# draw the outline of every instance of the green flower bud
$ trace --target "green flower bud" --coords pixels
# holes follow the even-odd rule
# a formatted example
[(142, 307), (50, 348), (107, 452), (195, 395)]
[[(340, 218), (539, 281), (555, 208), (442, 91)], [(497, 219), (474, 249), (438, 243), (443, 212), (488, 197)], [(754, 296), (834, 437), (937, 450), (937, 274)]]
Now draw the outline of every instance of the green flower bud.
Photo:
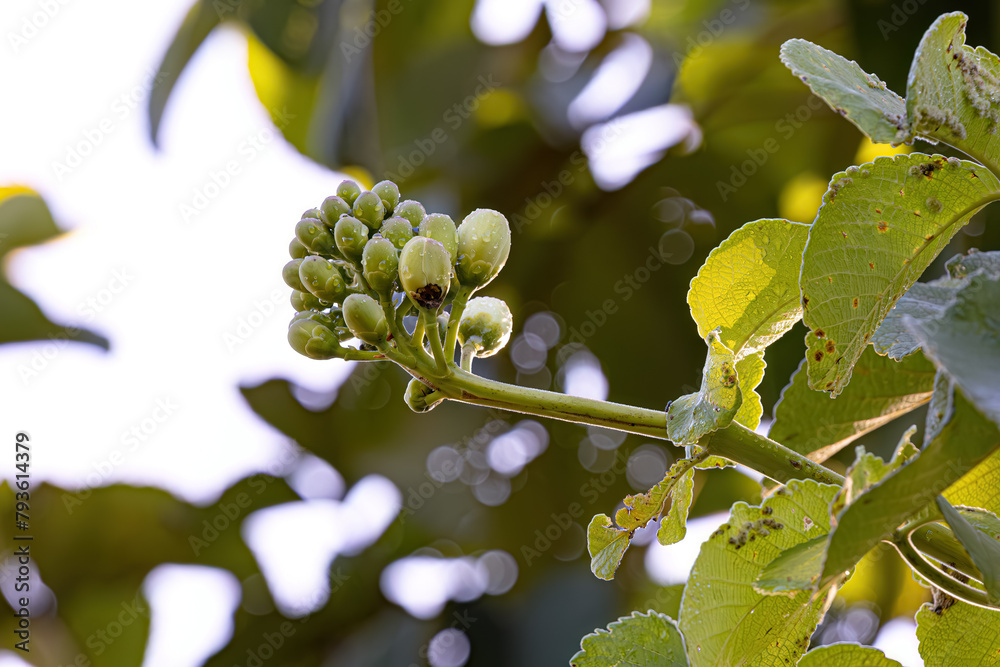
[(363, 222), (352, 216), (343, 216), (336, 223), (333, 237), (340, 252), (347, 258), (353, 261), (357, 261), (361, 258), (364, 247), (368, 241), (368, 228)]
[(288, 341), (293, 349), (303, 355), (313, 359), (325, 360), (340, 356), (342, 349), (334, 332), (321, 323), (307, 317), (293, 320), (289, 326), (288, 335)]
[(376, 301), (367, 295), (359, 294), (350, 294), (344, 302), (343, 307), (343, 313), (347, 326), (355, 337), (364, 342), (377, 346), (385, 341), (388, 329), (382, 309)]
[(328, 260), (314, 255), (301, 261), (299, 269), (299, 277), (306, 290), (318, 298), (333, 303), (337, 303), (343, 300), (347, 293), (347, 284), (338, 267)]
[(394, 209), (393, 214), (403, 218), (410, 222), (411, 227), (415, 228), (419, 227), (426, 214), (423, 205), (416, 201), (411, 200), (407, 200), (398, 204)]
[(353, 215), (367, 225), (370, 230), (376, 231), (381, 227), (385, 213), (385, 209), (381, 199), (378, 195), (372, 192), (363, 192), (358, 196), (353, 205)]
[(398, 251), (392, 242), (377, 233), (366, 245), (363, 251), (362, 259), (363, 275), (372, 289), (381, 294), (387, 294), (391, 292), (398, 275)]
[(439, 241), (448, 250), (452, 263), (455, 264), (458, 245), (456, 227), (454, 222), (448, 215), (436, 213), (427, 215), (419, 226), (419, 235), (427, 237)]
[(322, 301), (310, 293), (305, 291), (293, 290), (291, 296), (290, 301), (293, 309), (299, 312), (314, 310), (321, 310), (331, 306), (329, 302)]
[(435, 390), (414, 378), (408, 384), (405, 392), (404, 399), (408, 407), (416, 413), (422, 413), (430, 411), (445, 399), (440, 398), (429, 402), (427, 397), (435, 391)]
[(342, 215), (351, 214), (351, 207), (343, 198), (333, 195), (325, 199), (321, 205), (320, 210), (320, 218), (328, 227), (333, 227)]
[(511, 236), (507, 219), (501, 213), (488, 209), (477, 209), (467, 216), (457, 230), (458, 240), (458, 254), (456, 266), (456, 274), (462, 284), (469, 287), (480, 288), (489, 283), (503, 267), (509, 255)]
[(336, 247), (333, 237), (318, 218), (303, 218), (296, 224), (295, 231), (296, 237), (306, 249), (313, 253), (329, 255), (336, 252)]
[(379, 196), (382, 201), (386, 211), (391, 214), (396, 206), (399, 202), (400, 195), (399, 190), (396, 184), (389, 180), (384, 180), (373, 186), (372, 191)]
[(409, 221), (403, 218), (397, 216), (391, 217), (384, 221), (379, 233), (385, 238), (391, 241), (397, 250), (401, 250), (405, 245), (414, 235)]
[(303, 291), (307, 291), (303, 285), (299, 277), (299, 267), (303, 260), (301, 259), (293, 259), (284, 265), (282, 272), (282, 277), (285, 283), (294, 290)]
[(343, 319), (338, 309), (334, 314), (339, 317), (339, 325), (336, 317), (331, 317), (329, 314), (315, 311), (305, 311), (296, 313), (292, 318), (288, 326), (290, 326), (299, 320), (307, 319), (322, 325), (332, 331), (338, 326), (343, 326)]
[(356, 199), (362, 191), (361, 187), (355, 182), (351, 180), (343, 180), (338, 186), (336, 190), (336, 195), (342, 198), (349, 206), (353, 206)]
[(506, 345), (512, 332), (513, 322), (511, 312), (504, 301), (491, 297), (477, 297), (469, 301), (459, 322), (458, 339), (463, 348), (466, 344), (472, 345), (476, 352), (476, 356), (481, 358), (492, 356)]
[(312, 218), (321, 219), (321, 213), (320, 209), (316, 208), (312, 208), (305, 211), (300, 217), (303, 218)]
[(300, 259), (305, 257), (309, 254), (307, 249), (297, 238), (293, 238), (290, 243), (288, 248), (289, 254), (292, 259)]
[(450, 254), (440, 242), (427, 237), (417, 236), (410, 240), (401, 251), (399, 262), (399, 272), (401, 286), (411, 300), (418, 308), (435, 311), (440, 307), (449, 289), (453, 272)]

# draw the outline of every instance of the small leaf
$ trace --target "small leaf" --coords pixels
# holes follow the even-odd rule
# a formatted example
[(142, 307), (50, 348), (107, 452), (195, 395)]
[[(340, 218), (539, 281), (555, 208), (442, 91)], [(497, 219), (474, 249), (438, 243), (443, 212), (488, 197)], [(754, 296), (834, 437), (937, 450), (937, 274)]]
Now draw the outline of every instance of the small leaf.
[(995, 537), (988, 535), (974, 526), (944, 498), (939, 496), (936, 501), (947, 522), (972, 559), (973, 562), (983, 575), (983, 583), (991, 603), (1000, 603), (1000, 544)]
[(919, 653), (928, 667), (958, 667), (1000, 665), (1000, 627), (998, 612), (960, 602), (936, 612), (931, 604), (924, 604), (916, 615), (917, 627), (916, 632), (919, 643)]
[(683, 539), (686, 533), (686, 523), (693, 496), (693, 489), (694, 469), (690, 469), (679, 477), (670, 490), (671, 505), (667, 513), (664, 517), (657, 532), (657, 538), (660, 544), (665, 545), (673, 544)]
[(830, 595), (821, 595), (812, 600), (810, 591), (801, 591), (792, 595), (762, 595), (753, 588), (765, 565), (788, 550), (830, 530), (828, 507), (839, 487), (809, 481), (792, 481), (755, 508), (740, 501), (733, 506), (729, 520), (703, 544), (688, 581), (682, 602), (679, 623), (689, 649), (689, 658), (693, 666), (777, 665), (794, 664), (807, 648), (810, 638), (825, 609)]
[(916, 455), (918, 451), (909, 440), (916, 431), (916, 426), (911, 426), (903, 435), (893, 458), (887, 463), (881, 457), (865, 451), (864, 446), (857, 446), (855, 460), (847, 471), (844, 484), (831, 506), (831, 514), (835, 516), (852, 503), (863, 493), (880, 482), (891, 473), (896, 471)]
[(874, 75), (864, 72), (856, 62), (847, 60), (839, 55), (802, 39), (792, 39), (781, 46), (781, 61), (815, 93), (822, 98), (836, 111), (842, 114), (876, 143), (886, 143), (897, 144), (910, 142), (912, 136), (907, 126), (905, 101)]
[(818, 647), (808, 652), (799, 662), (797, 667), (903, 667), (900, 663), (886, 657), (882, 651), (869, 646), (863, 646), (851, 643), (837, 643)]
[(1000, 181), (980, 164), (914, 153), (874, 161), (835, 175), (808, 237), (800, 279), (804, 322), (811, 330), (806, 337), (809, 387), (839, 394), (849, 382), (854, 365), (895, 303), (915, 282), (968, 219), (992, 199), (1000, 197)]
[(150, 138), (154, 145), (158, 145), (158, 132), (166, 105), (173, 89), (181, 74), (196, 51), (208, 36), (221, 22), (222, 13), (206, 0), (196, 0), (175, 35), (154, 76), (154, 83), (150, 91), (148, 111)]
[(924, 35), (913, 59), (907, 83), (906, 113), (911, 127), (916, 134), (948, 143), (981, 162), (997, 173), (997, 133), (1000, 122), (997, 101), (1000, 96), (1000, 61), (995, 54), (982, 47), (973, 49), (965, 45), (966, 15), (960, 12), (941, 15)]
[(610, 624), (607, 630), (598, 629), (581, 640), (581, 650), (569, 660), (572, 667), (686, 667), (688, 663), (685, 653), (684, 641), (674, 621), (664, 614), (651, 610), (644, 614), (637, 611)]
[(702, 436), (725, 426), (732, 422), (743, 402), (737, 375), (734, 355), (719, 339), (719, 331), (712, 331), (706, 338), (709, 349), (703, 373), (702, 386), (699, 392), (686, 395), (672, 402), (667, 411), (667, 436), (677, 445), (695, 444)]
[(877, 354), (869, 347), (861, 355), (855, 367), (852, 381), (837, 398), (831, 399), (828, 394), (810, 390), (807, 385), (805, 362), (801, 364), (784, 390), (775, 408), (775, 420), (769, 433), (770, 438), (818, 462), (824, 461), (859, 437), (900, 416), (917, 408), (930, 400), (935, 376), (934, 365), (921, 354), (913, 354), (897, 362)]
[(957, 293), (954, 300), (938, 318), (929, 321), (905, 318), (905, 324), (919, 340), (925, 352), (953, 381), (973, 404), (996, 424), (1000, 425), (1000, 393), (997, 389), (1000, 376), (1000, 320), (997, 316), (997, 306), (1000, 302), (1000, 278), (980, 271), (968, 278), (969, 284)]
[(954, 412), (937, 437), (916, 456), (881, 482), (856, 498), (836, 519), (836, 526), (831, 535), (820, 586), (849, 570), (871, 549), (894, 532), (898, 526), (919, 513), (941, 493), (975, 467), (1000, 446), (1000, 431), (965, 399), (960, 391), (956, 391)]
[(791, 328), (802, 317), (798, 282), (802, 255), (810, 226), (779, 219), (763, 219), (748, 223), (734, 232), (711, 253), (691, 283), (687, 298), (700, 335), (705, 337), (718, 327), (721, 342), (732, 350), (737, 360), (762, 351)]
[(594, 517), (588, 527), (587, 533), (588, 549), (591, 556), (591, 568), (594, 575), (605, 580), (612, 580), (622, 558), (630, 543), (631, 531), (617, 529), (613, 525), (610, 518), (604, 514), (599, 514)]

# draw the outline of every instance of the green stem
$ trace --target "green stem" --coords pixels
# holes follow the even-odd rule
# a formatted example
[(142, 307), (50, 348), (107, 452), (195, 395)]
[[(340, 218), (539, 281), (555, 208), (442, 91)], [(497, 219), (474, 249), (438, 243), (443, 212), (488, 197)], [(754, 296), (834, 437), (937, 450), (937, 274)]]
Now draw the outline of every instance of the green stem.
[[(433, 312), (424, 309), (421, 313), (421, 318), (425, 323), (426, 332), (437, 367), (438, 372), (446, 375), (449, 365), (442, 346), (437, 319)], [(450, 365), (454, 364), (453, 357)]]
[(471, 369), (472, 363), (475, 357), (475, 348), (469, 341), (461, 348), (461, 355), (460, 366), (462, 370), (471, 373)]
[[(470, 297), (474, 290), (471, 287), (461, 286), (456, 294), (452, 304), (452, 308), (449, 319), (449, 323), (444, 347), (452, 356), (451, 362), (453, 363), (453, 358), (454, 352), (457, 342), (457, 337), (460, 320)], [(468, 370), (464, 364), (464, 358), (465, 352), (463, 348), (462, 355), (462, 368)]]

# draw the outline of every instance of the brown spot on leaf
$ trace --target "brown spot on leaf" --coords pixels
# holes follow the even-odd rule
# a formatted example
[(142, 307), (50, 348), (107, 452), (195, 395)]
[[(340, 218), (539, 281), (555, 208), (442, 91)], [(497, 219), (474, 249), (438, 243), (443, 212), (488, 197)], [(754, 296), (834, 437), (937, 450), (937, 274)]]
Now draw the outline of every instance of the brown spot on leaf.
[(888, 225), (886, 221), (881, 219), (878, 223), (877, 228), (879, 232), (884, 233), (888, 230)]
[(822, 338), (825, 336), (825, 332), (821, 329), (818, 329), (814, 331), (817, 338)]
[(855, 309), (858, 308), (859, 302), (859, 300), (856, 296), (853, 300), (853, 306)]
[(819, 362), (823, 360), (824, 355), (822, 351), (817, 351), (814, 355), (814, 357), (815, 361)]
[(827, 353), (831, 354), (836, 350), (834, 341), (828, 340), (825, 346), (825, 349)]
[(873, 262), (868, 262), (870, 269), (874, 270), (874, 266)]

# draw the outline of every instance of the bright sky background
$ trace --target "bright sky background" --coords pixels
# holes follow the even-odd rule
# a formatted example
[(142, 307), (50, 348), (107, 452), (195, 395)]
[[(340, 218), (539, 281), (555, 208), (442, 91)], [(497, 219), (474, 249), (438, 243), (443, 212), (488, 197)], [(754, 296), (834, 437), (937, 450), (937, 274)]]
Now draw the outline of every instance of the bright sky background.
[[(320, 392), (333, 392), (348, 367), (339, 361), (320, 363), (297, 355), (284, 341), (291, 307), (280, 275), (292, 226), (302, 211), (331, 193), (342, 177), (307, 161), (282, 141), (256, 98), (246, 70), (246, 39), (235, 29), (216, 30), (186, 70), (172, 96), (161, 131), (162, 152), (154, 151), (147, 138), (146, 105), (151, 76), (192, 0), (144, 3), (140, 12), (129, 0), (5, 0), (0, 11), (0, 64), (6, 95), (0, 107), (0, 185), (24, 184), (41, 192), (67, 236), (14, 254), (6, 268), (13, 283), (37, 301), (54, 321), (86, 326), (112, 339), (111, 354), (86, 345), (26, 344), (0, 346), (0, 433), (31, 432), (33, 483), (46, 480), (71, 489), (120, 481), (160, 486), (189, 501), (207, 505), (235, 481), (287, 457), (290, 442), (253, 414), (236, 387), (281, 375)], [(359, 549), (377, 537), (396, 512), (390, 502), (369, 532), (360, 532), (357, 507), (372, 497), (399, 494), (386, 479), (371, 476), (346, 492), (330, 467), (310, 457), (302, 466), (306, 501), (258, 512), (242, 528), (282, 609), (293, 615), (325, 600), (326, 566), (335, 554)], [(153, 632), (144, 667), (196, 665), (229, 640), (232, 613), (239, 603), (239, 583), (231, 574), (204, 567), (162, 565), (148, 577), (145, 590), (153, 605)], [(503, 593), (517, 576), (503, 552), (489, 552), (478, 559), (456, 559), (446, 568), (419, 558), (386, 573), (382, 584), (415, 616), (433, 615), (448, 598)], [(690, 131), (690, 113), (670, 104), (637, 116), (626, 128), (621, 151), (594, 168), (599, 183), (617, 188)], [(635, 92), (621, 71), (649, 68), (649, 44), (635, 38), (626, 42), (571, 108), (571, 121), (581, 126), (603, 120)], [(484, 41), (516, 41), (544, 8), (541, 1), (519, 0), (525, 20), (496, 0), (483, 0), (472, 24)], [(563, 16), (549, 8), (558, 39), (571, 46), (599, 38), (606, 26), (595, 2), (582, 0), (579, 14)], [(692, 537), (677, 546), (650, 550), (650, 572), (665, 581), (685, 578), (699, 543)], [(279, 523), (302, 526), (300, 548), (268, 553), (266, 536)], [(646, 2), (629, 0), (612, 19), (623, 25), (642, 16)], [(207, 208), (185, 221), (179, 207), (216, 191)], [(202, 618), (191, 618), (182, 609), (196, 589), (205, 602)], [(232, 159), (241, 172), (216, 189), (212, 178)], [(56, 168), (74, 150), (89, 153), (65, 174)], [(415, 578), (429, 582), (422, 589), (392, 584)], [(331, 527), (330, 533), (306, 537), (317, 522)], [(0, 666), (22, 663), (0, 649)], [(644, 153), (627, 145), (641, 136)], [(920, 659), (896, 654), (909, 667)], [(11, 34), (24, 36), (26, 43), (12, 44)], [(282, 581), (277, 571), (300, 574)], [(38, 20), (45, 5), (52, 16)], [(0, 477), (13, 476), (5, 464)]]

